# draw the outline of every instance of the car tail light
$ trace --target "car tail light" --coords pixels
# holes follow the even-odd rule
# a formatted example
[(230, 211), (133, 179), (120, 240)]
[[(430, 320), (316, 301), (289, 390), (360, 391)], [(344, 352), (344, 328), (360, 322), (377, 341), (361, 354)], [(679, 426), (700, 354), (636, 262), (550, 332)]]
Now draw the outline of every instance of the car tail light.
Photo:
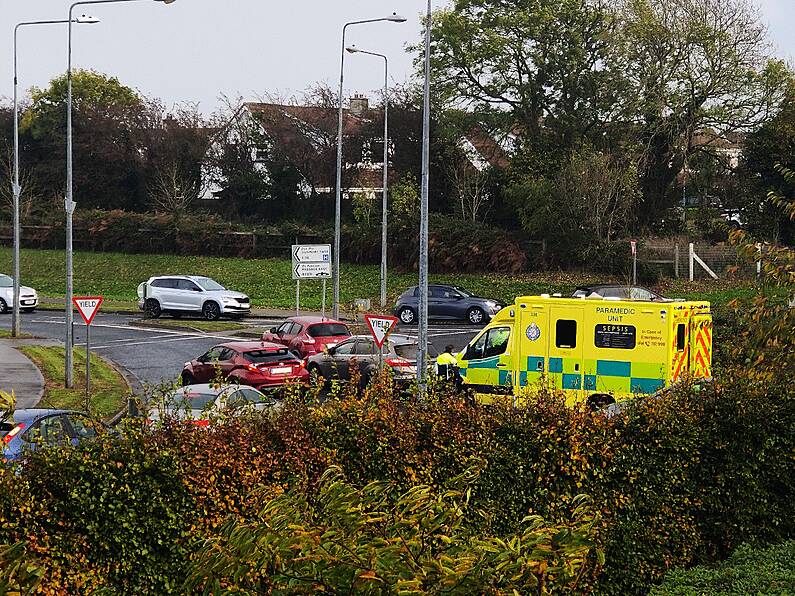
[(407, 367), (411, 366), (411, 362), (405, 359), (401, 358), (389, 358), (385, 360), (386, 364), (392, 367)]
[(248, 371), (256, 373), (260, 373), (262, 371), (256, 366), (251, 364), (247, 364), (245, 367)]
[(21, 423), (16, 426), (2, 439), (5, 444), (9, 444), (17, 434), (25, 428), (25, 423)]

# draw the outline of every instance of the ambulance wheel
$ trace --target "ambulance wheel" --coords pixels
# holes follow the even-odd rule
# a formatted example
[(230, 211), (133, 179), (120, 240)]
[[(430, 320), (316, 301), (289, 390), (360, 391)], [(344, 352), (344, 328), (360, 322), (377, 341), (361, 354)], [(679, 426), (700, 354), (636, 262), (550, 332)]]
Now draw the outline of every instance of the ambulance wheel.
[(471, 324), (476, 325), (487, 323), (488, 321), (486, 314), (480, 307), (474, 307), (469, 309), (467, 313), (467, 319)]
[(417, 317), (415, 310), (409, 307), (404, 307), (400, 310), (399, 315), (400, 322), (407, 325), (415, 324)]
[(587, 400), (587, 404), (590, 409), (595, 411), (603, 408), (607, 406), (615, 403), (615, 399), (611, 395), (607, 394), (594, 394), (589, 396)]

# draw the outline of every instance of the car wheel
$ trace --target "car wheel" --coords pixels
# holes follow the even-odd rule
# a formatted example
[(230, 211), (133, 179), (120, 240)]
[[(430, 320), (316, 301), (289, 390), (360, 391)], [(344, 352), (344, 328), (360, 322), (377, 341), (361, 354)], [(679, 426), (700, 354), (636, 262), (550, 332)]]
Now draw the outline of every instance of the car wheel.
[(220, 319), (221, 314), (219, 305), (215, 302), (209, 301), (203, 305), (202, 310), (202, 314), (205, 319), (209, 321), (215, 321)]
[(146, 300), (145, 305), (145, 313), (147, 318), (151, 318), (156, 319), (160, 317), (162, 312), (159, 302), (155, 299), (150, 298)]
[(187, 372), (183, 372), (181, 376), (181, 381), (183, 386), (186, 386), (191, 385), (196, 383), (195, 379), (191, 373)]
[(487, 317), (485, 312), (481, 308), (477, 307), (473, 307), (467, 311), (467, 319), (471, 324), (475, 325), (479, 325), (487, 322)]
[(415, 310), (409, 307), (403, 307), (400, 311), (398, 316), (400, 320), (403, 324), (410, 325), (416, 323), (417, 316)]
[(6, 302), (1, 297), (0, 300), (0, 314), (4, 314), (8, 312), (8, 307)]

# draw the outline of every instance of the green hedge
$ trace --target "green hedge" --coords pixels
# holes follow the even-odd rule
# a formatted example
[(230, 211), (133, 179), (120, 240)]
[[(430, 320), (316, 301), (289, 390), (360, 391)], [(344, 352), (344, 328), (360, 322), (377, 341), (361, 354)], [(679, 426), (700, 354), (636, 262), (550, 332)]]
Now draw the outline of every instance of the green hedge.
[(603, 570), (594, 557), (577, 578), (578, 591), (617, 594), (645, 593), (671, 569), (717, 562), (744, 542), (778, 542), (795, 537), (795, 390), (786, 378), (777, 384), (755, 385), (738, 374), (728, 373), (713, 387), (697, 392), (684, 386), (665, 398), (641, 404), (614, 418), (565, 407), (561, 396), (541, 393), (524, 408), (471, 406), (434, 387), (428, 403), (402, 402), (380, 379), (363, 397), (344, 387), (342, 394), (318, 407), (310, 396), (291, 400), (277, 415), (233, 418), (206, 429), (171, 423), (156, 433), (128, 430), (122, 439), (33, 455), (19, 474), (0, 471), (0, 544), (23, 542), (44, 571), (43, 589), (76, 593), (93, 584), (123, 593), (180, 591), (190, 562), (203, 552), (202, 544), (220, 543), (230, 523), (243, 529), (257, 523), (270, 501), (287, 491), (314, 500), (324, 471), (336, 465), (353, 488), (384, 481), (403, 491), (421, 485), (438, 492), (476, 462), (483, 462), (478, 476), (471, 484), (463, 526), (474, 536), (502, 538), (520, 535), (527, 515), (538, 515), (553, 527), (568, 523), (578, 495), (588, 495), (596, 515), (592, 538), (606, 560)]

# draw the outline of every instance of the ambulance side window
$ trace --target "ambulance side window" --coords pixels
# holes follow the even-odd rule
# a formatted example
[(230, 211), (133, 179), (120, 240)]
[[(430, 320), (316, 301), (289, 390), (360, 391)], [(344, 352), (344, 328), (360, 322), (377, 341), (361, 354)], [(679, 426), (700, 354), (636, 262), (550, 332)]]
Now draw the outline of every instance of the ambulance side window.
[(682, 351), (685, 349), (686, 329), (685, 324), (679, 324), (677, 327), (677, 342), (676, 347), (677, 351)]
[(571, 349), (576, 347), (577, 335), (577, 322), (574, 320), (558, 320), (556, 323), (556, 346), (559, 348)]

